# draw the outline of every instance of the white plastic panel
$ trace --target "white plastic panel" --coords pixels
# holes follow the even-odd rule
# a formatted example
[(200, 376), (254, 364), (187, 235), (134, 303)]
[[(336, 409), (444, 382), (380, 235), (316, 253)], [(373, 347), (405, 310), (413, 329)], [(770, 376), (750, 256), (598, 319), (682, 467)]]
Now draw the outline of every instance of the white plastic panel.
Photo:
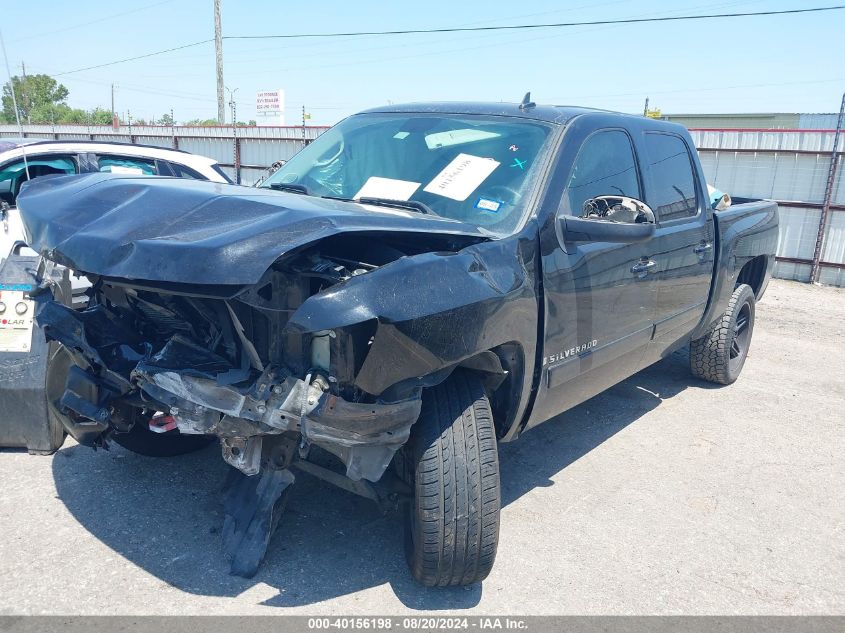
[(837, 162), (837, 168), (831, 200), (832, 204), (845, 205), (845, 173), (842, 172), (845, 170), (845, 157), (839, 155)]
[(821, 213), (821, 209), (811, 209), (779, 206), (779, 240), (777, 250), (777, 256), (801, 259), (812, 259), (815, 247)]
[(819, 283), (826, 285), (841, 287), (845, 287), (845, 269), (830, 267), (821, 267), (819, 277)]
[(845, 211), (832, 211), (828, 214), (826, 231), (821, 260), (827, 262), (845, 264)]
[(829, 157), (822, 154), (805, 154), (761, 152), (754, 153), (722, 151), (715, 152), (704, 150), (699, 153), (706, 178), (710, 184), (733, 196), (822, 203), (829, 165)]
[(774, 266), (773, 277), (804, 282), (809, 282), (812, 268), (810, 264), (799, 264), (787, 262), (783, 262), (777, 261)]

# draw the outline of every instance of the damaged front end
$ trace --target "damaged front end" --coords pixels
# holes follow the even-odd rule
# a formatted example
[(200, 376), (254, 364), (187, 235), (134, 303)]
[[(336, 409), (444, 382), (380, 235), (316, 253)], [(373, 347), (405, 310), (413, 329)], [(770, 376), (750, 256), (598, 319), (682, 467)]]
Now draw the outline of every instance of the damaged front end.
[[(392, 505), (400, 495), (410, 495), (412, 481), (400, 452), (421, 412), (423, 391), (442, 382), (459, 366), (479, 374), (489, 395), (500, 439), (516, 436), (532, 393), (532, 374), (524, 368), (535, 355), (537, 330), (536, 244), (531, 230), (523, 237), (497, 241), (462, 222), (401, 211), (386, 213), (350, 203), (269, 192), (220, 194), (204, 186), (160, 180), (82, 178), (65, 182), (58, 178), (30, 187), (22, 207), (31, 243), (44, 258), (84, 274), (91, 283), (84, 311), (46, 301), (35, 319), (47, 338), (60, 344), (65, 362), (49, 366), (50, 405), (69, 433), (85, 446), (107, 447), (112, 440), (127, 447), (138, 431), (162, 432), (162, 441), (219, 437), (224, 460), (232, 466), (223, 535), (235, 574), (250, 576), (257, 570), (293, 479), (292, 467), (384, 504)], [(306, 460), (312, 445), (335, 455), (346, 468), (343, 474)]]
[(69, 433), (84, 445), (106, 445), (113, 434), (128, 433), (136, 424), (150, 425), (155, 415), (169, 414), (180, 433), (219, 436), (224, 460), (248, 476), (260, 472), (266, 437), (296, 434), (302, 452), (315, 444), (341, 458), (350, 479), (378, 482), (396, 452), (407, 440), (420, 411), (421, 385), (391, 389), (378, 396), (363, 391), (354, 381), (372, 342), (372, 326), (367, 323), (307, 333), (290, 325), (291, 317), (306, 299), (327, 287), (374, 269), (374, 264), (323, 259), (312, 251), (268, 271), (257, 285), (246, 287), (188, 287), (160, 283), (155, 286), (95, 277), (88, 309), (79, 312), (55, 302), (44, 305), (37, 318), (48, 339), (59, 341), (73, 357), (74, 365), (66, 373), (64, 392), (56, 404)]

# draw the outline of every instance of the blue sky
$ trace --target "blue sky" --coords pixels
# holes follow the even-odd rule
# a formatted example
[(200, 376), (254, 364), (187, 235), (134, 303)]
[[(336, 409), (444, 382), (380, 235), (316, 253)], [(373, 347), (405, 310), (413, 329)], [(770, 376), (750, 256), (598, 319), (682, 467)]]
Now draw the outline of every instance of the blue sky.
[[(255, 118), (255, 92), (282, 87), (286, 91), (287, 123), (298, 124), (303, 103), (312, 115), (312, 124), (330, 124), (357, 110), (390, 102), (433, 100), (467, 100), (518, 101), (527, 89), (537, 102), (591, 106), (630, 112), (642, 111), (644, 97), (664, 112), (836, 112), (845, 86), (844, 11), (817, 14), (526, 31), (341, 38), (330, 40), (229, 40), (224, 43), (225, 84), (237, 89), (238, 119)], [(827, 0), (685, 0), (675, 3), (635, 0), (512, 1), (430, 0), (423, 2), (222, 0), (223, 35), (234, 35), (477, 26), (785, 9), (835, 4)], [(4, 2), (0, 22), (14, 74), (25, 60), (28, 72), (59, 73), (213, 37), (213, 0), (137, 0), (133, 5), (98, 0), (48, 1), (37, 4)], [(111, 81), (117, 82), (116, 109), (143, 118), (157, 117), (173, 108), (177, 121), (217, 116), (213, 43), (150, 58), (58, 77), (70, 90), (69, 105), (82, 108), (109, 107)]]

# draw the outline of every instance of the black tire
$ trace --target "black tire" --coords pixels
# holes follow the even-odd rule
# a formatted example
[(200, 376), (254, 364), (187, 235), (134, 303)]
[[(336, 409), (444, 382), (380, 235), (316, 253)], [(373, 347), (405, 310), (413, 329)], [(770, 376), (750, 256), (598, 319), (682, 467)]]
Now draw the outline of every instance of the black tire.
[(725, 312), (704, 336), (691, 342), (690, 347), (690, 367), (694, 376), (714, 383), (726, 385), (735, 382), (742, 370), (749, 350), (755, 319), (755, 296), (751, 287), (741, 283), (734, 291)]
[(425, 586), (469, 585), (483, 580), (491, 572), (497, 550), (501, 501), (496, 435), (490, 405), (480, 380), (473, 373), (458, 370), (445, 382), (424, 392), (420, 418), (414, 425), (405, 453), (408, 473), (413, 486), (414, 496), (408, 507), (405, 532), (406, 558), (413, 576)]
[(177, 430), (164, 433), (157, 433), (150, 431), (147, 425), (139, 420), (128, 433), (115, 433), (111, 436), (115, 443), (134, 453), (151, 457), (173, 457), (194, 452), (206, 447), (217, 438), (213, 436), (180, 434)]

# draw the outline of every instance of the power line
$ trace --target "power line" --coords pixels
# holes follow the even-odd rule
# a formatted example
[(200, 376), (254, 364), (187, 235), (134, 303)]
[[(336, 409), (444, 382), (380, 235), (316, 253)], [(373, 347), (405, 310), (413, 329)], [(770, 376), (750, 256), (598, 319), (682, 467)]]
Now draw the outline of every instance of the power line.
[(836, 6), (752, 12), (697, 15), (667, 16), (648, 18), (637, 18), (534, 24), (471, 27), (457, 27), (384, 31), (374, 31), (262, 35), (224, 36), (224, 39), (239, 39), (243, 40), (266, 39), (325, 38), (359, 36), (379, 36), (489, 31), (538, 29), (583, 26), (627, 24), (729, 18), (810, 13), (845, 9), (845, 4)]
[(173, 0), (161, 0), (161, 1), (150, 4), (119, 13), (108, 15), (89, 21), (75, 24), (51, 31), (33, 34), (13, 40), (12, 43), (34, 39), (56, 34), (64, 32), (114, 19), (142, 11), (146, 11), (161, 5), (173, 2)]
[(104, 63), (100, 64), (58, 73), (54, 73), (53, 76), (62, 76), (79, 72), (106, 67), (114, 65), (137, 60), (151, 57), (170, 52), (177, 51), (213, 42), (213, 38), (200, 41), (191, 43), (145, 54)]
[[(845, 4), (825, 7), (750, 12), (634, 18), (534, 24), (468, 27), (459, 27), (378, 31), (260, 35), (222, 36), (224, 40), (289, 39), (348, 37), (360, 36), (388, 36), (418, 34), (434, 34), (443, 33), (527, 30), (584, 26), (619, 25), (713, 19), (720, 19), (824, 12), (845, 9)], [(213, 42), (213, 38), (195, 42), (136, 56), (54, 74), (53, 76), (62, 76), (84, 71), (106, 67), (194, 47)]]

